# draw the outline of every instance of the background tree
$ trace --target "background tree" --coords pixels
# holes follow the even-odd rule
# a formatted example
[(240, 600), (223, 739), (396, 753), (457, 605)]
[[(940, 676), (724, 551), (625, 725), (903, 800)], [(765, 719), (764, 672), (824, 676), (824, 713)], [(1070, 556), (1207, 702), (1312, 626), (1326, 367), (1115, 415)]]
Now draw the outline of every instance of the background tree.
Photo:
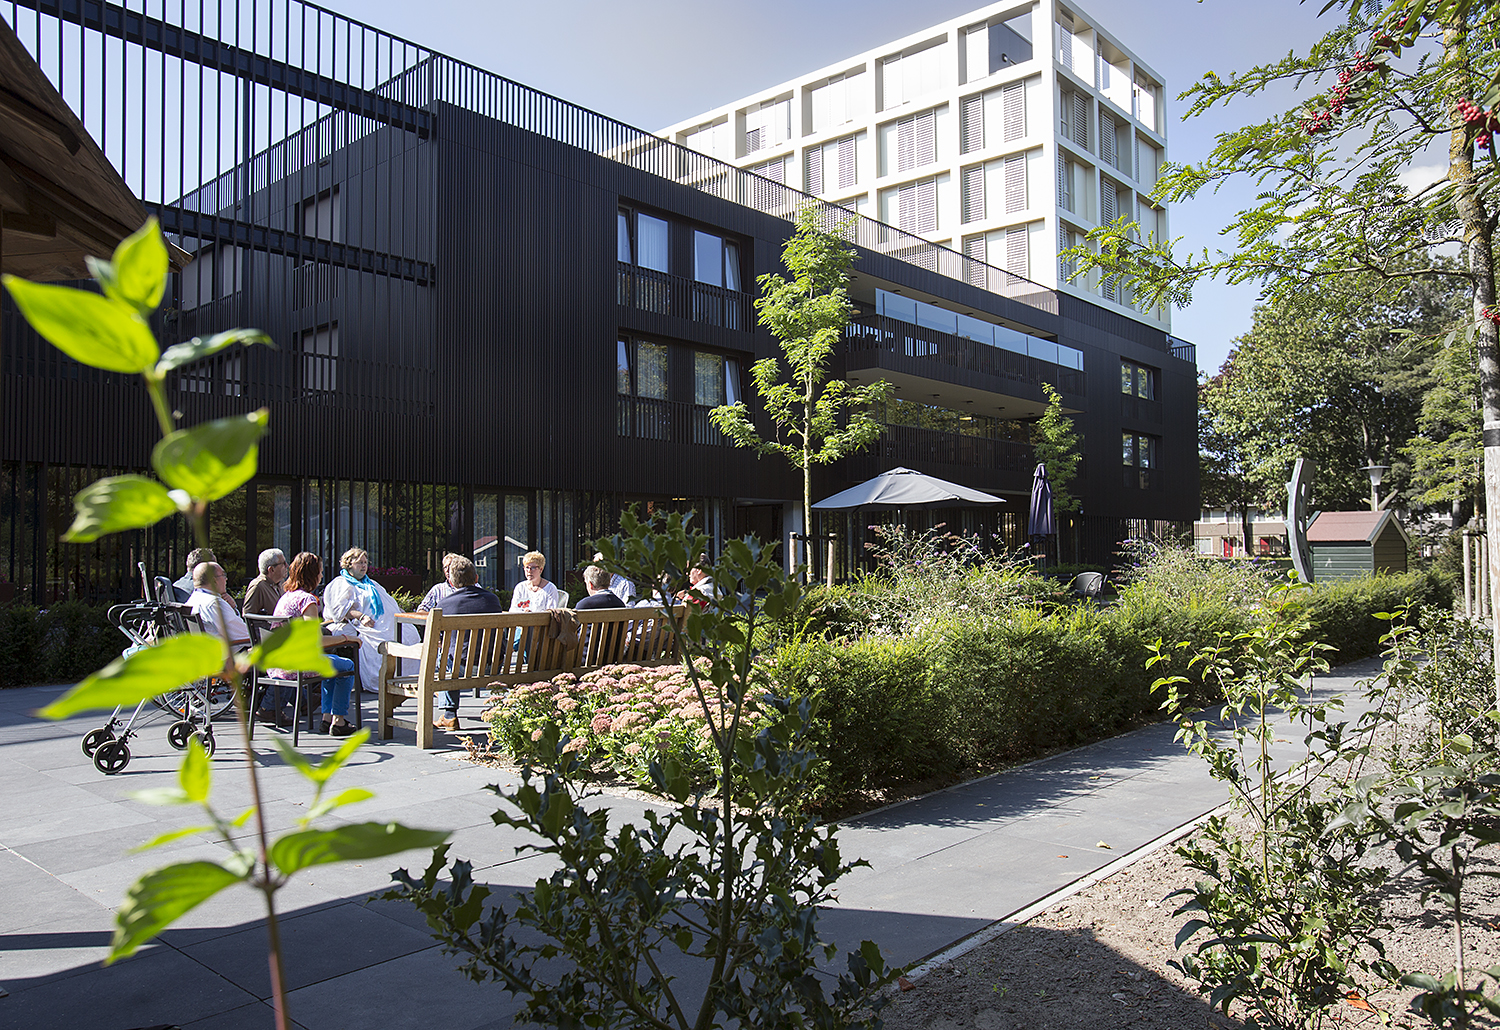
[(1076, 474), (1079, 457), (1079, 443), (1072, 419), (1063, 414), (1060, 395), (1052, 385), (1044, 382), (1042, 388), (1048, 399), (1047, 407), (1033, 428), (1033, 448), (1036, 460), (1046, 466), (1053, 495), (1054, 511), (1073, 512), (1079, 510), (1079, 502), (1068, 489)]
[(1421, 339), (1452, 323), (1454, 291), (1443, 284), (1404, 279), (1394, 291), (1383, 291), (1379, 281), (1360, 276), (1317, 283), (1297, 293), (1277, 295), (1256, 308), (1251, 331), (1238, 339), (1227, 362), (1202, 393), (1208, 430), (1237, 444), (1247, 472), (1260, 489), (1253, 503), (1273, 511), (1285, 503), (1281, 493), (1297, 456), (1314, 458), (1317, 467), (1316, 500), (1320, 507), (1336, 509), (1363, 508), (1370, 494), (1364, 467), (1374, 463), (1390, 466), (1381, 490), (1383, 504), (1408, 493), (1410, 470), (1403, 450), (1416, 432), (1423, 396), (1431, 381), (1432, 350)]
[(1200, 496), (1203, 507), (1224, 507), (1227, 511), (1240, 513), (1243, 540), (1249, 554), (1253, 532), (1252, 510), (1258, 506), (1267, 507), (1267, 484), (1257, 477), (1246, 457), (1243, 437), (1224, 429), (1212, 416), (1208, 394), (1221, 386), (1223, 378), (1222, 374), (1200, 385), (1199, 400)]
[[(1366, 273), (1389, 282), (1435, 274), (1452, 279), (1468, 298), (1469, 320), (1474, 326), (1483, 427), (1486, 509), (1500, 514), (1500, 316), (1497, 311), (1493, 244), (1500, 187), (1493, 137), (1500, 124), (1500, 6), (1468, 0), (1395, 0), (1378, 8), (1378, 21), (1366, 19), (1371, 6), (1355, 0), (1331, 0), (1325, 8), (1348, 8), (1347, 19), (1302, 53), (1223, 78), (1212, 71), (1185, 93), (1189, 118), (1269, 88), (1324, 89), (1294, 109), (1253, 125), (1219, 134), (1215, 148), (1202, 164), (1167, 168), (1151, 193), (1158, 200), (1181, 202), (1239, 176), (1257, 186), (1257, 204), (1238, 213), (1223, 234), (1237, 242), (1236, 250), (1178, 256), (1169, 241), (1142, 235), (1126, 217), (1089, 233), (1091, 246), (1068, 251), (1078, 273), (1119, 274), (1143, 307), (1190, 302), (1193, 285), (1205, 277), (1264, 283), (1273, 297), (1294, 292), (1309, 283)], [(1423, 188), (1410, 188), (1401, 173), (1446, 152), (1446, 175)], [(1490, 548), (1493, 637), (1500, 644), (1500, 548)], [(1441, 268), (1431, 255), (1432, 244), (1459, 243), (1463, 265)]]
[(1455, 330), (1443, 338), (1420, 341), (1431, 351), (1431, 372), (1414, 434), (1402, 451), (1411, 468), (1411, 497), (1416, 503), (1430, 507), (1443, 506), (1450, 510), (1455, 527), (1466, 524), (1481, 501), (1483, 489), (1482, 471), (1483, 455), (1478, 388), (1478, 372), (1472, 331), (1464, 335)]
[[(888, 398), (891, 384), (882, 380), (855, 389), (842, 379), (828, 377), (827, 367), (852, 313), (846, 286), (855, 254), (846, 240), (846, 222), (829, 231), (820, 206), (808, 204), (799, 211), (796, 231), (787, 241), (781, 257), (791, 279), (770, 272), (756, 278), (762, 295), (755, 300), (760, 322), (778, 339), (787, 369), (777, 357), (762, 358), (751, 367), (752, 381), (776, 432), (771, 440), (760, 435), (744, 402), (717, 407), (710, 415), (716, 427), (738, 446), (781, 455), (803, 472), (803, 533), (811, 534), (811, 466), (831, 463), (876, 441), (883, 428), (868, 408)], [(809, 553), (804, 543), (804, 564)]]

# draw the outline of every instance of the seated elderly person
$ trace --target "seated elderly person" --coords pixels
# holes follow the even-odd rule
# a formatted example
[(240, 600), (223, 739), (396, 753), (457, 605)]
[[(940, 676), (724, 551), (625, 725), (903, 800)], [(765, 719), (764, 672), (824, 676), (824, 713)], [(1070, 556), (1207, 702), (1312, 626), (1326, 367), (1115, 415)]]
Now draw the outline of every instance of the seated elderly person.
[(272, 613), (283, 592), (282, 585), (287, 577), (289, 562), (284, 552), (277, 548), (270, 548), (261, 552), (258, 558), (259, 575), (248, 584), (242, 609), (245, 614), (268, 615)]
[(542, 574), (546, 564), (546, 557), (536, 550), (525, 554), (522, 561), (525, 577), (514, 589), (509, 610), (535, 613), (561, 607), (559, 592), (553, 583), (543, 578)]
[(382, 585), (368, 576), (369, 554), (364, 549), (355, 547), (347, 550), (341, 557), (342, 573), (330, 580), (322, 595), (324, 618), (350, 636), (358, 635), (364, 645), (360, 649), (360, 678), (364, 689), (370, 692), (377, 691), (384, 656), (378, 651), (380, 641), (398, 641), (397, 615), (401, 608)]
[(442, 564), (444, 579), (430, 588), (417, 606), (416, 611), (423, 612), (443, 608), (442, 601), (447, 595), (453, 592), (454, 588), (451, 584), (453, 570), (458, 563), (467, 562), (472, 566), (468, 558), (454, 553), (445, 553)]
[(193, 569), (192, 578), (194, 588), (187, 602), (206, 632), (222, 639), (226, 638), (232, 647), (248, 646), (250, 639), (248, 627), (236, 609), (234, 601), (227, 592), (227, 573), (215, 562), (201, 562)]
[[(478, 585), (478, 576), (474, 565), (468, 558), (458, 555), (448, 555), (444, 562), (445, 576), (450, 589), (442, 599), (440, 608), (445, 616), (504, 612), (503, 602), (492, 592)], [(438, 713), (434, 721), (435, 728), (454, 731), (460, 728), (458, 716), (459, 696), (456, 691), (440, 691), (436, 696)], [(465, 651), (455, 655), (451, 654), (447, 657), (462, 667), (469, 656)]]
[(590, 565), (583, 571), (583, 579), (588, 591), (588, 596), (579, 600), (574, 606), (576, 610), (584, 610), (610, 608), (626, 608), (626, 604), (611, 588), (611, 577), (608, 571), (596, 565)]

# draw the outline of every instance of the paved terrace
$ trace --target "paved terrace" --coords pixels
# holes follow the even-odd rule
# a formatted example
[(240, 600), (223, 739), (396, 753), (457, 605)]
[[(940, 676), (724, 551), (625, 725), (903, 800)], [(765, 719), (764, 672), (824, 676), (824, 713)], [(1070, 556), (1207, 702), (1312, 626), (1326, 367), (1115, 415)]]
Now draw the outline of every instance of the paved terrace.
[[(155, 722), (134, 743), (135, 758), (121, 775), (104, 777), (79, 750), (80, 735), (104, 720), (93, 715), (50, 724), (29, 715), (65, 688), (37, 687), (0, 691), (0, 951), (0, 1029), (25, 1030), (84, 1027), (119, 1030), (164, 1024), (230, 1030), (271, 1026), (261, 896), (233, 887), (202, 906), (129, 961), (103, 968), (115, 907), (140, 873), (170, 861), (224, 857), (223, 844), (195, 836), (145, 854), (128, 850), (191, 819), (194, 809), (153, 807), (130, 798), (137, 789), (174, 784), (178, 755), (165, 744), (165, 721)], [(1226, 799), (1198, 762), (1173, 744), (1171, 725), (1157, 725), (856, 818), (841, 832), (844, 853), (871, 862), (842, 881), (840, 904), (827, 910), (823, 926), (846, 946), (871, 937), (898, 964), (923, 959), (1037, 902), (1210, 811)], [(399, 863), (420, 870), (428, 856), (416, 851), (400, 858), (306, 870), (278, 895), (292, 1018), (306, 1030), (441, 1028), (468, 1030), (509, 1027), (518, 1005), (502, 988), (463, 980), (409, 907), (365, 900)], [(511, 777), (464, 761), (460, 750), (422, 752), (400, 739), (364, 747), (334, 785), (369, 787), (378, 797), (347, 811), (357, 820), (379, 819), (454, 830), (452, 855), (472, 859), (476, 878), (505, 890), (528, 886), (550, 869), (545, 859), (516, 856), (517, 836), (490, 824), (496, 800), (482, 787)], [(276, 756), (260, 754), (262, 788), (272, 830), (292, 827), (307, 796), (306, 784)], [(244, 763), (234, 729), (220, 726), (214, 795), (220, 810), (235, 814), (249, 803)], [(1379, 667), (1367, 660), (1319, 680), (1319, 691), (1342, 691)], [(631, 819), (646, 807), (636, 799), (610, 798), (617, 819)], [(333, 750), (336, 738), (303, 736), (303, 751), (315, 755)], [(465, 722), (475, 726), (476, 702), (466, 699)]]

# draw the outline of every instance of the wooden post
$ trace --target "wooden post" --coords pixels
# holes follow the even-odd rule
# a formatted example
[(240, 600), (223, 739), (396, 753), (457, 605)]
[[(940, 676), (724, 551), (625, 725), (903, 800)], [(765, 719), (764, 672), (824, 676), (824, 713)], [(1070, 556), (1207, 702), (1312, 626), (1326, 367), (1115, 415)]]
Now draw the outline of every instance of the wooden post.
[(1474, 609), (1472, 557), (1472, 530), (1465, 529), (1462, 533), (1462, 566), (1464, 611), (1466, 618), (1472, 619), (1474, 615)]
[(831, 589), (834, 585), (834, 566), (836, 554), (836, 534), (831, 532), (827, 534), (827, 538), (826, 585)]

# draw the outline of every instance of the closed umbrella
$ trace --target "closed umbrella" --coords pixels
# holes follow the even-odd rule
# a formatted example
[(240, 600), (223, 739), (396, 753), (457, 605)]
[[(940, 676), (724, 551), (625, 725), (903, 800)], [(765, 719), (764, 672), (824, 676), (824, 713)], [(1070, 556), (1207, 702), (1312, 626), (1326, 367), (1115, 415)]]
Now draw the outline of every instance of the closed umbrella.
[(1039, 462), (1034, 472), (1029, 511), (1029, 533), (1033, 541), (1044, 540), (1055, 532), (1055, 526), (1052, 490), (1045, 465)]

